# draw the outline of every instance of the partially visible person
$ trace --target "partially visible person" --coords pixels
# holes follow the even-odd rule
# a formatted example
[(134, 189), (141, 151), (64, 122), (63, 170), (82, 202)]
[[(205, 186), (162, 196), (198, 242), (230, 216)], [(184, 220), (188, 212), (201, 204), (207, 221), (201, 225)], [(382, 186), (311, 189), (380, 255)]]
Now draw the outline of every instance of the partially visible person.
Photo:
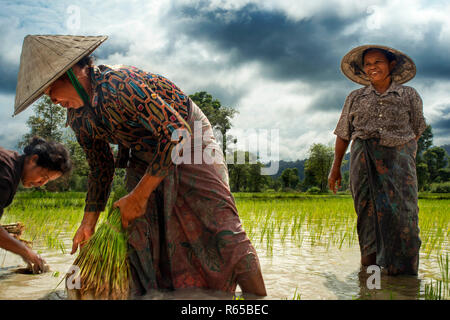
[(328, 178), (329, 187), (335, 194), (342, 181), (340, 169), (343, 157), (352, 139), (350, 166), (350, 187), (358, 217), (357, 224), (361, 255), (361, 265), (366, 266), (376, 264), (385, 268), (390, 275), (418, 273), (420, 241), (418, 223), (418, 192), (415, 161), (417, 141), (426, 127), (421, 97), (413, 87), (401, 85), (414, 77), (416, 70), (414, 62), (405, 54), (397, 50), (383, 46), (368, 45), (355, 48), (345, 55), (341, 63), (341, 68), (344, 74), (353, 81), (366, 86), (350, 93), (345, 102), (340, 119), (335, 130), (336, 140), (334, 162)]
[[(68, 152), (62, 144), (53, 142), (48, 142), (43, 139), (35, 136), (24, 149), (24, 154), (20, 155), (19, 153), (0, 147), (0, 219), (3, 213), (4, 208), (10, 205), (17, 191), (18, 186), (21, 181), (24, 188), (39, 187), (70, 172), (72, 165)], [(0, 227), (0, 248), (4, 249), (21, 256), (34, 273), (39, 273), (44, 271), (45, 265), (45, 260), (23, 243), (9, 234), (4, 228)]]

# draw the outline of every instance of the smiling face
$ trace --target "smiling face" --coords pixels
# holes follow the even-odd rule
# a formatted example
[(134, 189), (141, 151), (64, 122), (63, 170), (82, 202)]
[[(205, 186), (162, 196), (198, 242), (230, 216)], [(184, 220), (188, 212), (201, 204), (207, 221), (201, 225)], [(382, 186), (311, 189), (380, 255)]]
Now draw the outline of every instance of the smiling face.
[(392, 80), (390, 78), (390, 74), (395, 65), (396, 62), (394, 61), (389, 62), (386, 56), (381, 52), (377, 50), (370, 50), (365, 54), (364, 59), (363, 69), (366, 74), (373, 85), (374, 84)]
[(25, 161), (21, 180), (22, 184), (25, 188), (38, 187), (42, 186), (51, 181), (55, 180), (61, 176), (63, 172), (49, 170), (49, 169), (38, 166), (36, 162), (38, 158), (37, 154), (26, 158)]

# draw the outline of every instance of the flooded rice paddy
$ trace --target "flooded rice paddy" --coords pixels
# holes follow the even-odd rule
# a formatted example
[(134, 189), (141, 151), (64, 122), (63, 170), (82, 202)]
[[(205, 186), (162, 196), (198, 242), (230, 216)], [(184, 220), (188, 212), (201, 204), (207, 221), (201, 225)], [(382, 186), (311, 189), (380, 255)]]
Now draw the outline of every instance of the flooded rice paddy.
[[(356, 218), (350, 196), (295, 196), (266, 194), (237, 194), (235, 199), (244, 228), (257, 249), (268, 294), (264, 299), (347, 299), (424, 299), (437, 298), (430, 286), (441, 285), (441, 298), (449, 299), (448, 278), (448, 256), (450, 252), (450, 198), (424, 198), (419, 200), (419, 221), (422, 243), (419, 276), (381, 276), (380, 289), (368, 289), (367, 282), (371, 274), (360, 268), (360, 257), (356, 226)], [(0, 250), (0, 299), (66, 299), (63, 277), (76, 257), (69, 254), (72, 244), (72, 237), (83, 215), (84, 194), (75, 193), (57, 194), (30, 194), (19, 194), (12, 205), (4, 214), (1, 223), (21, 221), (28, 227), (22, 238), (34, 241), (34, 250), (39, 252), (50, 266), (51, 272), (37, 275), (20, 274), (15, 271), (24, 264), (19, 256)], [(139, 299), (234, 299), (231, 295), (206, 290), (187, 289), (171, 292), (152, 292)], [(238, 287), (237, 296), (241, 296)], [(245, 295), (245, 299), (254, 299)]]

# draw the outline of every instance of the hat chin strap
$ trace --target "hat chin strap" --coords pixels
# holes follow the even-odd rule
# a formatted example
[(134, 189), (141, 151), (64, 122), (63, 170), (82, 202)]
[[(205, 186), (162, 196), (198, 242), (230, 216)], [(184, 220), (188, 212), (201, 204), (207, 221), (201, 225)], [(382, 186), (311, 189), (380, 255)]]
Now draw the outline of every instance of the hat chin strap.
[(90, 105), (89, 97), (83, 86), (80, 83), (74, 73), (71, 67), (67, 72), (67, 74), (72, 84), (76, 90), (81, 99), (83, 100), (85, 106), (86, 105)]

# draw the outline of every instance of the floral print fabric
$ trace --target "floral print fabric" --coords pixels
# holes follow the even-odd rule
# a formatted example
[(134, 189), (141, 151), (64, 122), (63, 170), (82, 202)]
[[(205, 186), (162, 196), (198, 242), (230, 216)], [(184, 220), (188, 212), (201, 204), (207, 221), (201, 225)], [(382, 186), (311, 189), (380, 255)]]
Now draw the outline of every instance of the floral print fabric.
[(392, 82), (387, 91), (380, 95), (372, 85), (351, 92), (346, 99), (341, 115), (334, 133), (338, 136), (345, 140), (379, 138), (381, 145), (391, 147), (401, 145), (421, 135), (426, 127), (423, 111), (422, 101), (419, 95), (415, 89), (411, 87), (405, 86)]

